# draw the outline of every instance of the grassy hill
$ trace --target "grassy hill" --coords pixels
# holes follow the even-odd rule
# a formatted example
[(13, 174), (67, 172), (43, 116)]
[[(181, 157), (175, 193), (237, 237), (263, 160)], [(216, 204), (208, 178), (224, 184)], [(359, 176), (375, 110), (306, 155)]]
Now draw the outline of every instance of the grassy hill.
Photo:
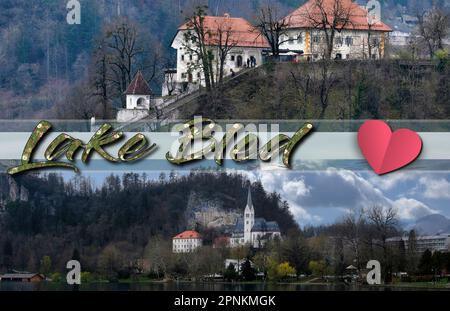
[(450, 64), (449, 60), (419, 62), (413, 61), (384, 60), (386, 61), (358, 61), (299, 63), (270, 63), (244, 74), (229, 82), (211, 94), (205, 95), (181, 109), (181, 117), (186, 118), (196, 115), (202, 115), (217, 119), (351, 119), (378, 118), (405, 119), (447, 119), (450, 114)]

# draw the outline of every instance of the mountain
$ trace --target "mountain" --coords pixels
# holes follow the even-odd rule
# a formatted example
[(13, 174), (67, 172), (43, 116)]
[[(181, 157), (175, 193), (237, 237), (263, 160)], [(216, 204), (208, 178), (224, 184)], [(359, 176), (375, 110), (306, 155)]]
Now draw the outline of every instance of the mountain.
[(417, 220), (414, 227), (417, 232), (422, 235), (433, 235), (441, 233), (445, 233), (450, 232), (450, 219), (442, 215), (438, 214), (433, 214), (421, 218)]

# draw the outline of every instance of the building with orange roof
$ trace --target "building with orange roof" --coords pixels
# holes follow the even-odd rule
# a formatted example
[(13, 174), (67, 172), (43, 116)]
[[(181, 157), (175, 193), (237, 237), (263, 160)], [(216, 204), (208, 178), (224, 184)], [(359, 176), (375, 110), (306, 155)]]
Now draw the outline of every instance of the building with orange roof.
[(153, 94), (150, 87), (144, 77), (141, 71), (138, 71), (133, 79), (124, 93), (126, 97), (126, 107), (118, 110), (117, 117), (118, 122), (128, 122), (132, 120), (136, 120), (145, 118), (149, 115), (152, 104), (152, 98)]
[(172, 238), (173, 252), (176, 253), (187, 253), (195, 251), (197, 248), (202, 246), (202, 240), (203, 242), (201, 235), (196, 231), (192, 230), (188, 230), (178, 234)]
[[(223, 16), (204, 16), (203, 23), (206, 35), (204, 40), (213, 56), (213, 67), (215, 80), (218, 80), (219, 56), (219, 51), (217, 47), (226, 45), (230, 47), (224, 67), (224, 76), (228, 76), (238, 72), (247, 67), (255, 67), (262, 64), (262, 51), (269, 48), (269, 44), (265, 38), (253, 25), (243, 18), (237, 17), (231, 17), (228, 13)], [(193, 33), (192, 28), (194, 27), (189, 23), (185, 23), (179, 27), (177, 32), (172, 42), (171, 47), (177, 50), (177, 64), (176, 69), (172, 69), (166, 73), (165, 81), (162, 92), (163, 96), (170, 95), (166, 84), (169, 80), (176, 85), (176, 91), (170, 94), (178, 94), (187, 91), (193, 86), (204, 85), (204, 78), (202, 65), (193, 49), (196, 49), (196, 44), (191, 42), (186, 37), (187, 33)], [(173, 75), (168, 78), (168, 74)]]
[[(303, 51), (302, 57), (309, 60), (315, 60), (323, 58), (326, 52), (327, 44), (326, 31), (330, 37), (333, 28), (335, 36), (333, 42), (332, 59), (378, 59), (384, 57), (385, 46), (388, 35), (393, 29), (381, 21), (381, 8), (378, 1), (369, 1), (373, 6), (370, 11), (350, 0), (310, 0), (284, 18), (288, 25), (288, 29), (281, 40), (280, 49), (291, 51)], [(335, 22), (337, 18), (341, 19)]]

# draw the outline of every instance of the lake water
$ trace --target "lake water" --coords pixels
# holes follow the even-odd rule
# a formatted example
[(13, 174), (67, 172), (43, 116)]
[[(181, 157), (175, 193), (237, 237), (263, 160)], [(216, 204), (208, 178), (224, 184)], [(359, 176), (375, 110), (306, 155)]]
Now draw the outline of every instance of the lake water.
[[(331, 284), (327, 285), (321, 284), (273, 284), (265, 283), (250, 284), (228, 283), (202, 283), (180, 282), (170, 282), (166, 283), (96, 283), (82, 284), (79, 289), (85, 291), (372, 291), (423, 290), (425, 289), (411, 288), (388, 287), (380, 286), (375, 287), (337, 284)], [(0, 282), (0, 291), (69, 291), (73, 289), (70, 285), (48, 282), (34, 283), (7, 282)]]

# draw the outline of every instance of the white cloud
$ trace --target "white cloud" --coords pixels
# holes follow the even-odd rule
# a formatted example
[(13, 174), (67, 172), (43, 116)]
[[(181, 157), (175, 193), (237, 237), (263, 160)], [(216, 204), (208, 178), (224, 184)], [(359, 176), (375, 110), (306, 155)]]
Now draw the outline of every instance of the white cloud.
[(390, 190), (394, 188), (400, 184), (405, 182), (407, 181), (416, 180), (418, 175), (414, 172), (395, 172), (393, 173), (381, 176), (375, 175), (373, 177), (369, 178), (369, 181), (375, 186), (383, 190)]
[(423, 177), (419, 179), (419, 184), (424, 188), (423, 195), (425, 198), (436, 199), (450, 199), (450, 183), (445, 178), (437, 179), (433, 179), (429, 177)]
[(414, 199), (402, 198), (393, 202), (393, 205), (397, 210), (399, 218), (405, 220), (414, 220), (426, 216), (426, 215), (438, 213), (438, 211), (432, 209), (423, 203)]
[[(397, 209), (399, 219), (408, 221), (439, 212), (431, 208), (426, 204), (410, 196), (411, 187), (395, 194), (386, 195), (385, 190), (379, 188), (372, 177), (364, 173), (357, 173), (349, 170), (330, 168), (323, 171), (308, 171), (304, 172), (284, 170), (271, 170), (245, 173), (254, 181), (260, 180), (264, 188), (269, 192), (277, 191), (283, 199), (287, 201), (296, 220), (300, 225), (335, 222), (335, 218), (356, 209), (366, 209), (376, 205), (387, 207), (393, 207)], [(391, 188), (406, 180), (413, 180), (418, 175), (402, 174), (385, 179), (382, 188)], [(394, 201), (391, 197), (399, 198)], [(437, 184), (435, 188), (439, 188)]]
[(283, 184), (282, 188), (284, 193), (289, 194), (289, 196), (293, 196), (294, 198), (303, 197), (309, 195), (311, 188), (306, 185), (303, 179), (296, 179), (298, 180), (287, 181)]

